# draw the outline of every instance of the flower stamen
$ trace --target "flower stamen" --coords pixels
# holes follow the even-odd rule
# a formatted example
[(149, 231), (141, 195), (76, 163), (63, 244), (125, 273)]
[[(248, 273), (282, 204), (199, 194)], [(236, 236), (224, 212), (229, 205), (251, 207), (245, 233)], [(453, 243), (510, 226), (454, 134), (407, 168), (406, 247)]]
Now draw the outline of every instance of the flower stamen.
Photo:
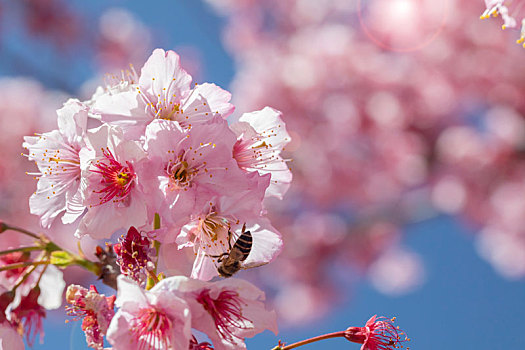
[(236, 330), (241, 329), (249, 329), (252, 322), (242, 315), (242, 309), (241, 300), (238, 293), (230, 290), (222, 291), (215, 299), (211, 297), (209, 289), (204, 289), (199, 294), (196, 299), (210, 315), (213, 319), (218, 332), (224, 339), (230, 342), (234, 342), (234, 338), (243, 339), (232, 333)]
[(167, 349), (171, 346), (170, 331), (172, 328), (172, 322), (167, 315), (167, 314), (160, 310), (151, 307), (149, 308), (145, 308), (140, 310), (137, 317), (132, 320), (132, 324), (131, 331), (134, 335), (139, 345), (139, 349)]
[(131, 164), (127, 161), (125, 166), (117, 161), (109, 149), (102, 149), (102, 152), (105, 159), (101, 161), (99, 160), (92, 165), (99, 170), (91, 170), (91, 171), (102, 175), (101, 183), (105, 186), (101, 190), (92, 192), (101, 193), (99, 206), (112, 200), (115, 202), (123, 202), (128, 196), (134, 184), (135, 173)]

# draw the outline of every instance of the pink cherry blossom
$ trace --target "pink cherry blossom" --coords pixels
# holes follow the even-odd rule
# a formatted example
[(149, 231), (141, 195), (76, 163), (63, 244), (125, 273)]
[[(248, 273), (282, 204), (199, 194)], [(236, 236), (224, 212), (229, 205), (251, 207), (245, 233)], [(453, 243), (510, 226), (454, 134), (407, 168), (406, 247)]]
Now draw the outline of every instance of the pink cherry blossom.
[(279, 232), (272, 227), (268, 219), (257, 214), (261, 211), (260, 202), (264, 193), (264, 187), (260, 186), (257, 192), (251, 191), (243, 191), (231, 196), (215, 197), (203, 206), (199, 214), (192, 215), (190, 222), (183, 226), (181, 232), (177, 238), (178, 248), (192, 247), (196, 254), (191, 277), (206, 280), (217, 276), (217, 258), (228, 251), (242, 233), (241, 226), (246, 225), (246, 230), (250, 230), (253, 241), (251, 251), (244, 263), (248, 267), (261, 265), (270, 262), (280, 253), (282, 246), (282, 240)]
[[(14, 269), (10, 269), (0, 272), (3, 276), (1, 285), (8, 289), (12, 288), (15, 284), (17, 279), (21, 277), (23, 273), (27, 270), (27, 266)], [(25, 262), (30, 259), (30, 254), (22, 252), (12, 252), (14, 253), (5, 254), (0, 257), (0, 265), (4, 266), (17, 263)]]
[(141, 227), (147, 223), (147, 215), (145, 197), (139, 185), (137, 176), (134, 169), (136, 163), (143, 159), (147, 156), (138, 143), (125, 140), (120, 128), (103, 125), (96, 129), (88, 132), (90, 149), (81, 154), (83, 165), (82, 175), (85, 180), (82, 190), (83, 201), (87, 208), (87, 212), (82, 218), (75, 234), (78, 238), (87, 234), (94, 238), (108, 237), (118, 229), (131, 226)]
[(29, 345), (32, 346), (37, 333), (40, 335), (40, 341), (43, 340), (44, 333), (42, 319), (46, 317), (45, 309), (38, 303), (38, 301), (40, 294), (40, 289), (38, 286), (31, 289), (29, 293), (21, 298), (20, 303), (11, 312), (11, 317), (23, 326), (24, 335)]
[(266, 191), (267, 196), (274, 196), (281, 199), (288, 189), (292, 179), (292, 174), (280, 154), (283, 150), (286, 144), (291, 141), (285, 125), (281, 118), (281, 113), (271, 108), (267, 107), (262, 110), (244, 114), (240, 117), (238, 122), (231, 125), (232, 130), (235, 132), (238, 139), (233, 150), (233, 155), (240, 168), (247, 171), (258, 171), (261, 175), (271, 173), (271, 178), (270, 185)]
[[(148, 162), (141, 168), (137, 170), (143, 179), (144, 185), (154, 205), (153, 210), (161, 215), (164, 228), (178, 233), (181, 225), (193, 212), (196, 206), (200, 206), (214, 196), (232, 194), (236, 191), (248, 188), (252, 183), (238, 168), (231, 154), (235, 139), (226, 122), (221, 117), (212, 117), (209, 122), (195, 125), (190, 130), (184, 131), (177, 122), (162, 120), (156, 120), (148, 125), (146, 132), (146, 139), (145, 148), (148, 153)], [(170, 236), (158, 239), (169, 243)]]
[(171, 291), (165, 288), (166, 280), (161, 281), (149, 291), (145, 291), (135, 283), (121, 275), (118, 279), (118, 292), (116, 304), (119, 309), (110, 324), (107, 335), (107, 339), (112, 345), (114, 350), (125, 349), (154, 349), (158, 350), (177, 349), (189, 349), (191, 333), (191, 320), (190, 311), (186, 302)]
[[(38, 295), (38, 304), (48, 310), (58, 309), (62, 303), (62, 295), (65, 285), (62, 272), (56, 266), (46, 266), (44, 272), (44, 266), (37, 267), (31, 273), (31, 267), (12, 269), (0, 272), (0, 287), (10, 290), (21, 280), (24, 279), (22, 284), (16, 289), (16, 293), (11, 305), (12, 309), (16, 307), (20, 304), (22, 299), (26, 296), (38, 285), (39, 290)], [(16, 253), (5, 254), (0, 257), (0, 266), (4, 266), (17, 263), (26, 262), (31, 262), (33, 258), (29, 253), (14, 252)], [(28, 276), (25, 275), (30, 272)]]
[(391, 350), (400, 348), (404, 348), (402, 343), (410, 340), (403, 331), (399, 330), (393, 323), (396, 318), (388, 319), (384, 317), (378, 317), (374, 315), (366, 322), (365, 327), (351, 327), (346, 330), (345, 334), (345, 338), (352, 342), (363, 344), (360, 350)]
[(41, 217), (41, 224), (45, 227), (50, 227), (54, 219), (62, 212), (66, 212), (62, 219), (66, 223), (71, 223), (84, 212), (84, 207), (81, 203), (79, 188), (80, 184), (80, 166), (79, 151), (85, 145), (84, 136), (86, 131), (88, 112), (87, 107), (77, 100), (69, 100), (58, 112), (58, 129), (38, 136), (26, 136), (23, 146), (28, 150), (28, 159), (36, 162), (40, 172), (31, 174), (39, 177), (37, 189), (30, 199), (30, 212)]
[[(104, 86), (98, 86), (95, 91), (90, 100), (83, 102), (91, 108), (97, 100), (103, 99), (105, 95), (105, 98), (125, 92), (133, 91), (137, 83), (139, 78), (137, 73), (133, 65), (130, 65), (129, 69), (123, 70), (120, 73), (120, 75), (109, 75), (104, 76)], [(95, 112), (97, 111), (90, 110), (94, 118), (100, 119), (100, 115)]]
[(71, 49), (71, 46), (80, 40), (82, 40), (83, 28), (80, 24), (81, 15), (74, 11), (71, 7), (58, 0), (44, 1), (38, 0), (28, 3), (24, 3), (25, 21), (25, 25), (30, 34), (34, 35), (40, 40), (44, 39), (49, 40), (60, 49), (60, 51)]
[(192, 327), (206, 334), (213, 343), (214, 348), (218, 350), (227, 349), (245, 349), (244, 337), (251, 337), (267, 329), (277, 334), (277, 328), (275, 312), (266, 310), (264, 303), (264, 293), (253, 285), (246, 281), (233, 278), (216, 282), (207, 282), (191, 279), (181, 276), (174, 276), (161, 281), (162, 286), (156, 286), (179, 296), (187, 302), (191, 311), (192, 319)]
[(67, 290), (66, 297), (67, 302), (72, 305), (67, 307), (68, 315), (73, 316), (75, 321), (82, 318), (82, 329), (85, 333), (88, 346), (98, 350), (103, 349), (104, 343), (104, 336), (114, 315), (114, 306), (115, 296), (107, 297), (103, 295), (99, 294), (95, 286), (91, 285), (89, 290), (81, 286), (75, 285), (70, 285)]
[(147, 61), (142, 69), (138, 83), (132, 90), (116, 94), (100, 96), (95, 102), (94, 110), (101, 115), (102, 121), (117, 124), (122, 126), (133, 135), (138, 136), (151, 121), (155, 119), (175, 120), (184, 126), (189, 126), (195, 123), (205, 121), (217, 114), (225, 118), (233, 112), (233, 106), (229, 102), (231, 95), (215, 85), (206, 83), (190, 89), (192, 78), (181, 66), (179, 56), (173, 51), (166, 52), (161, 49), (156, 49)]

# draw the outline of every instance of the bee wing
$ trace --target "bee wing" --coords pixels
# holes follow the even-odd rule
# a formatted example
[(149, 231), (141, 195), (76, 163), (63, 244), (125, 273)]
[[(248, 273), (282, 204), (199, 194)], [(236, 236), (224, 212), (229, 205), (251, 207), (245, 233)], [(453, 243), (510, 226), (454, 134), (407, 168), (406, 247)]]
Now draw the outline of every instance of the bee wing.
[(252, 262), (254, 263), (243, 264), (241, 268), (243, 269), (247, 269), (259, 267), (265, 265), (269, 263), (270, 262), (257, 263), (259, 262)]

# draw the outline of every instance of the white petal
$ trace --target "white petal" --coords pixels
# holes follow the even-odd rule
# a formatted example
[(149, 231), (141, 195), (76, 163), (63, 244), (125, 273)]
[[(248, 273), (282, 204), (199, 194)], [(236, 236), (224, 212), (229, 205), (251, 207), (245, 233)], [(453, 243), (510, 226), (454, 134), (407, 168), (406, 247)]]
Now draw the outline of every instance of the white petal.
[(92, 109), (94, 113), (100, 114), (103, 122), (120, 125), (131, 125), (143, 122), (144, 123), (152, 119), (144, 111), (144, 106), (137, 91), (133, 90), (115, 94), (113, 95), (105, 94), (97, 98)]
[(133, 303), (137, 304), (137, 307), (148, 305), (148, 300), (142, 288), (138, 284), (127, 277), (119, 275), (117, 279), (117, 288), (118, 286), (117, 298), (115, 302), (115, 305), (120, 308), (126, 303)]
[(58, 116), (57, 121), (60, 132), (65, 136), (70, 143), (75, 142), (77, 138), (83, 135), (87, 127), (88, 109), (83, 103), (75, 99), (69, 99), (61, 109), (57, 110), (57, 114)]
[(180, 65), (180, 57), (174, 52), (170, 50), (166, 52), (161, 49), (155, 49), (142, 68), (139, 84), (143, 93), (155, 96), (162, 93), (166, 96), (171, 96), (175, 95), (180, 96), (186, 91), (190, 89), (192, 78)]
[(117, 229), (128, 228), (131, 226), (140, 227), (146, 224), (147, 220), (147, 210), (144, 202), (140, 197), (131, 195), (129, 207), (119, 207), (118, 203), (109, 202), (99, 206), (95, 206), (89, 209), (81, 220), (77, 229), (75, 236), (79, 238), (87, 234), (96, 239), (109, 238)]
[(252, 249), (247, 259), (245, 260), (244, 265), (250, 266), (251, 265), (257, 265), (270, 262), (280, 253), (283, 245), (282, 239), (280, 234), (276, 229), (272, 227), (268, 219), (264, 218), (260, 218), (258, 221), (252, 224), (247, 223), (247, 230), (250, 230), (253, 240)]
[[(66, 212), (62, 217), (62, 223), (67, 224), (73, 223), (75, 221), (83, 214), (86, 208), (82, 203), (82, 196), (80, 188), (76, 188), (78, 189), (72, 194), (74, 195), (69, 195), (70, 191), (66, 197)], [(80, 186), (80, 180), (79, 183)]]
[(279, 199), (282, 199), (284, 195), (288, 190), (291, 184), (293, 175), (291, 171), (283, 160), (280, 156), (276, 156), (276, 160), (265, 167), (264, 170), (256, 169), (252, 170), (258, 170), (260, 174), (271, 174), (270, 184), (265, 193), (265, 197), (275, 197)]
[(36, 192), (30, 197), (29, 201), (30, 213), (40, 216), (41, 224), (44, 228), (49, 228), (55, 219), (61, 212), (65, 210), (66, 204), (66, 194), (67, 186), (61, 183), (61, 186), (57, 186), (58, 183), (45, 177), (41, 177), (38, 182)]
[(211, 258), (207, 256), (203, 250), (199, 250), (199, 251), (195, 259), (191, 275), (190, 277), (199, 280), (208, 281), (217, 276), (218, 276), (217, 268)]
[(38, 298), (38, 303), (43, 307), (48, 310), (57, 309), (62, 305), (63, 293), (65, 286), (65, 282), (63, 278), (63, 273), (56, 267), (52, 265), (49, 265), (46, 270), (41, 279), (39, 285), (41, 292)]
[(109, 343), (113, 346), (112, 350), (139, 350), (138, 344), (135, 340), (130, 337), (130, 328), (131, 326), (129, 320), (128, 321), (129, 314), (124, 314), (120, 309), (112, 319), (107, 331), (106, 338)]
[(286, 129), (286, 126), (281, 117), (282, 113), (270, 107), (266, 107), (262, 110), (243, 114), (239, 119), (239, 121), (247, 122), (254, 128), (256, 132), (264, 136), (267, 144), (272, 145), (270, 146), (281, 150), (291, 139)]
[[(205, 83), (196, 86), (191, 93), (190, 99), (195, 99), (199, 95), (204, 97), (212, 113), (218, 113), (221, 117), (225, 119), (232, 114), (235, 108), (230, 102), (231, 98), (231, 93), (221, 88), (214, 84), (210, 83)], [(191, 104), (191, 101), (187, 100), (186, 103)]]

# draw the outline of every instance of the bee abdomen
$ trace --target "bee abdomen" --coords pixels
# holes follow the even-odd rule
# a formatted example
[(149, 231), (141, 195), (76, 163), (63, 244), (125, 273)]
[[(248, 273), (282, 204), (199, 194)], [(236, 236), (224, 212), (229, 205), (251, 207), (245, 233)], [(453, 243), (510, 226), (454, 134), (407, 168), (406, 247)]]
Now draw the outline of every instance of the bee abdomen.
[(238, 238), (234, 245), (234, 249), (238, 249), (242, 254), (242, 259), (239, 260), (242, 261), (246, 260), (251, 250), (253, 241), (252, 236), (250, 231), (246, 231)]

